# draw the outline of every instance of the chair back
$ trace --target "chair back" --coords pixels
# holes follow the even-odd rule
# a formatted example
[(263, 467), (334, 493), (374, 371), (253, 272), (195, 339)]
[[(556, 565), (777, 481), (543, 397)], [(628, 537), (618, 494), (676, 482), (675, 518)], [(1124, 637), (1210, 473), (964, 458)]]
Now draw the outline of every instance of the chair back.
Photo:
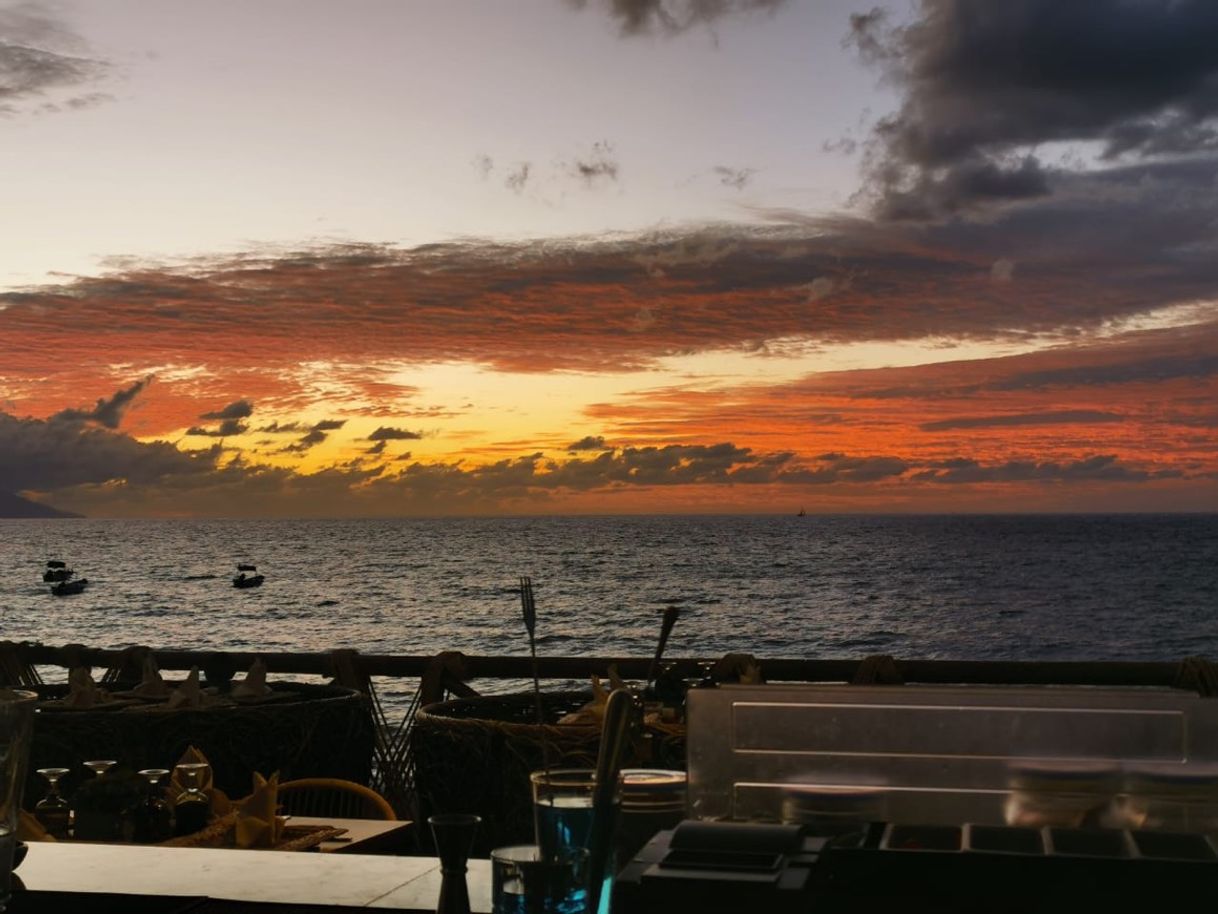
[(347, 780), (321, 777), (296, 779), (279, 784), (278, 796), (282, 814), (318, 817), (362, 818), (394, 821), (397, 817), (392, 807), (379, 793), (361, 784)]

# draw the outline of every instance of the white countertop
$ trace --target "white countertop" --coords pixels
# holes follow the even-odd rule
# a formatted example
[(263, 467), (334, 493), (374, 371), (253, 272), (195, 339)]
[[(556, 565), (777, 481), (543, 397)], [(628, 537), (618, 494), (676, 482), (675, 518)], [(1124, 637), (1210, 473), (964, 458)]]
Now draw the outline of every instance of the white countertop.
[[(16, 873), (29, 890), (46, 891), (195, 896), (242, 901), (421, 909), (435, 911), (441, 881), (438, 859), (425, 857), (188, 848), (33, 842)], [(484, 914), (491, 912), (489, 860), (471, 860), (467, 881), (473, 913)]]

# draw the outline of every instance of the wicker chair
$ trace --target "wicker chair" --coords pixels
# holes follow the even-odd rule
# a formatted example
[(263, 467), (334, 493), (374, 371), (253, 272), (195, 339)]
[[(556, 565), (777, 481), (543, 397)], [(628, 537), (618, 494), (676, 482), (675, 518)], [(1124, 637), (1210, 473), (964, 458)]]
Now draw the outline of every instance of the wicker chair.
[(278, 789), (278, 797), (283, 814), (307, 816), (329, 816), (386, 820), (397, 820), (397, 816), (389, 803), (377, 792), (356, 782), (333, 778), (302, 778), (281, 783)]

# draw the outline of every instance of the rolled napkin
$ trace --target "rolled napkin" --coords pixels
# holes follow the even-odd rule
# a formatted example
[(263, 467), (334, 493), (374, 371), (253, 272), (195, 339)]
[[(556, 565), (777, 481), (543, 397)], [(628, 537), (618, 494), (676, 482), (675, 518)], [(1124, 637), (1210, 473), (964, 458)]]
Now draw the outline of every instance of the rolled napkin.
[(199, 679), (199, 667), (192, 667), (190, 673), (185, 681), (171, 692), (168, 702), (168, 708), (198, 708), (203, 706), (204, 698)]
[(71, 670), (69, 677), (69, 691), (64, 700), (65, 705), (77, 708), (90, 708), (109, 699), (108, 693), (93, 681), (89, 668), (83, 666), (79, 666)]
[(235, 698), (256, 698), (268, 695), (272, 691), (266, 683), (267, 669), (261, 658), (257, 658), (252, 664), (243, 681), (232, 687), (231, 696)]
[(256, 771), (253, 776), (253, 792), (238, 804), (235, 831), (235, 844), (241, 848), (274, 847), (278, 842), (284, 828), (284, 820), (276, 814), (278, 807), (277, 793), (279, 782), (278, 771), (268, 780)]
[[(599, 676), (593, 674), (591, 678), (592, 700), (579, 709), (560, 718), (558, 725), (571, 725), (600, 726), (603, 721), (607, 702), (611, 689), (606, 689)], [(617, 672), (615, 666), (610, 666), (610, 682), (618, 681)]]
[(150, 698), (163, 698), (170, 695), (170, 689), (158, 670), (155, 659), (149, 654), (144, 657), (143, 664), (141, 682), (132, 690), (132, 694)]
[(191, 744), (172, 768), (168, 789), (175, 797), (185, 789), (185, 785), (181, 781), (178, 766), (188, 764), (203, 764), (208, 766), (200, 778), (199, 788), (205, 791), (211, 791), (213, 787), (213, 775), (211, 766), (209, 761), (202, 751)]
[(231, 810), (232, 804), (227, 795), (214, 785), (213, 770), (207, 757), (198, 749), (191, 744), (173, 767), (165, 793), (167, 801), (172, 805), (176, 799), (186, 788), (182, 781), (178, 766), (185, 764), (207, 764), (199, 779), (199, 788), (209, 795), (211, 802), (211, 812), (213, 816), (222, 816)]

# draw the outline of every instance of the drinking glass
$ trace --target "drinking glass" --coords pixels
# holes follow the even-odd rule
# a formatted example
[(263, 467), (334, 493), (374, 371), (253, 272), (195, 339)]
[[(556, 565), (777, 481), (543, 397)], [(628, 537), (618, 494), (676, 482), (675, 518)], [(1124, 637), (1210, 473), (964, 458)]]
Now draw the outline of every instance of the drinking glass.
[(178, 795), (174, 801), (175, 834), (182, 835), (193, 834), (206, 826), (210, 815), (210, 799), (205, 791), (201, 790), (202, 774), (210, 767), (205, 763), (184, 763), (176, 766), (175, 770), (184, 789)]
[(592, 823), (595, 780), (593, 769), (554, 769), (531, 772), (530, 779), (532, 784), (535, 839), (542, 855), (548, 858), (555, 857), (559, 852), (573, 848), (587, 848)]
[(83, 762), (84, 766), (93, 772), (97, 777), (101, 777), (109, 770), (117, 765), (117, 760), (91, 760)]
[(564, 851), (556, 857), (547, 857), (537, 845), (517, 845), (493, 849), (490, 854), (492, 869), (492, 914), (587, 914), (588, 895), (586, 881), (587, 851), (581, 848)]
[[(588, 851), (593, 821), (593, 804), (596, 781), (594, 769), (555, 769), (531, 772), (534, 806), (535, 839), (543, 860), (559, 862), (570, 856), (571, 851)], [(606, 868), (598, 914), (608, 911), (615, 860), (610, 859)], [(616, 826), (620, 804), (620, 780), (611, 814), (610, 837)]]
[(22, 805), (22, 794), (25, 783), (30, 749), (33, 715), (38, 699), (34, 692), (4, 689), (0, 693), (0, 912), (4, 909), (9, 897), (18, 816)]
[(172, 811), (160, 788), (161, 780), (170, 773), (168, 769), (144, 769), (137, 773), (146, 780), (146, 795), (136, 810), (135, 819), (134, 840), (143, 843), (157, 843), (173, 836), (173, 816)]
[(36, 804), (34, 808), (35, 817), (51, 836), (57, 839), (67, 839), (70, 820), (70, 804), (61, 794), (59, 784), (62, 777), (70, 772), (68, 768), (37, 768), (37, 773), (47, 781), (48, 787), (46, 794)]

